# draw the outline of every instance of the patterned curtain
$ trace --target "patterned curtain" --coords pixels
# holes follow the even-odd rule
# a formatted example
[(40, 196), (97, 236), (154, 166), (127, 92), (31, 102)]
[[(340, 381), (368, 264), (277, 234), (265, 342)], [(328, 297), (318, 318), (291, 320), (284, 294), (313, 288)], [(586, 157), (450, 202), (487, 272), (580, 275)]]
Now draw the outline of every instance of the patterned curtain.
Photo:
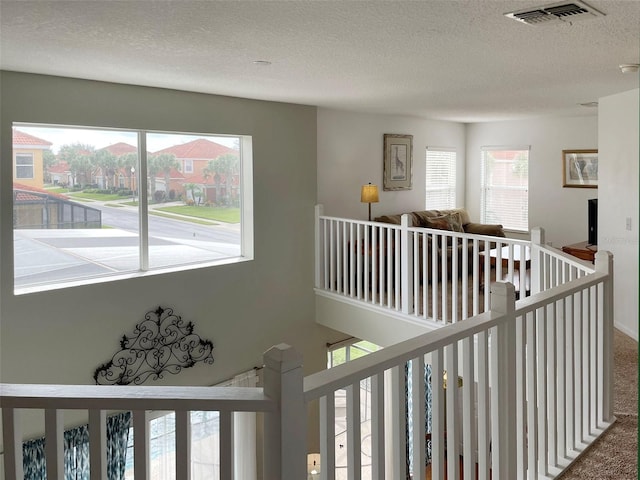
[(108, 480), (123, 480), (125, 470), (128, 439), (131, 425), (131, 412), (124, 412), (107, 418), (107, 474)]
[[(406, 416), (406, 451), (407, 475), (413, 471), (413, 444), (412, 440), (413, 436), (413, 424), (412, 413), (413, 407), (411, 399), (413, 386), (412, 383), (412, 363), (408, 361), (405, 365), (405, 390), (406, 394), (405, 398)], [(431, 374), (431, 365), (426, 363), (424, 371), (425, 377), (425, 429), (426, 433), (431, 433), (432, 423), (432, 397)], [(427, 465), (431, 463), (432, 449), (431, 439), (425, 443), (425, 459)]]
[(64, 480), (89, 480), (89, 471), (90, 467), (89, 460), (89, 434), (87, 425), (84, 425), (64, 432)]
[[(107, 468), (109, 480), (123, 480), (126, 460), (126, 449), (131, 421), (131, 412), (124, 412), (107, 418)], [(64, 431), (64, 480), (89, 480), (89, 434), (87, 425)], [(45, 439), (41, 438), (23, 442), (23, 464), (25, 480), (46, 480)]]
[(46, 478), (46, 468), (44, 447), (45, 443), (44, 438), (31, 440), (23, 443), (23, 460), (24, 480), (41, 480)]

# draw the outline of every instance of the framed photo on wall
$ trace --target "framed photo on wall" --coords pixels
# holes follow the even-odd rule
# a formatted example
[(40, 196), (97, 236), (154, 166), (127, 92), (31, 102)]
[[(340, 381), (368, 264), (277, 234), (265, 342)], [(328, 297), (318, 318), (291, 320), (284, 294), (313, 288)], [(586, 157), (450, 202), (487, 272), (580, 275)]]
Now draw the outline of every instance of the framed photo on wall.
[(563, 187), (582, 188), (597, 188), (598, 184), (598, 150), (563, 150)]
[(412, 187), (412, 135), (384, 134), (384, 161), (383, 184), (383, 190), (387, 191), (396, 190), (410, 190)]

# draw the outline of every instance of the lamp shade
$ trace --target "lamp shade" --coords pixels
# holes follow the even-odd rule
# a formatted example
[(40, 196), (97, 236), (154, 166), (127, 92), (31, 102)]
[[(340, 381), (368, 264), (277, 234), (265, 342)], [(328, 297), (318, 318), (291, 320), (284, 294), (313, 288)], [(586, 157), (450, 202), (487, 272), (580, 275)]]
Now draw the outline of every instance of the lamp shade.
[(362, 186), (361, 191), (361, 203), (378, 203), (379, 201), (378, 189), (377, 185), (373, 185), (371, 183)]

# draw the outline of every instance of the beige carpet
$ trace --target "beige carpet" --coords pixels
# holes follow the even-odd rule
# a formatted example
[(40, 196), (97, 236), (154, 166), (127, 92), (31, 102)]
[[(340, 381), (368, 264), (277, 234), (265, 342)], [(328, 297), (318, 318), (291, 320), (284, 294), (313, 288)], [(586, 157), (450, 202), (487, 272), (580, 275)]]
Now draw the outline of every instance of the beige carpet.
[(602, 436), (566, 471), (558, 478), (564, 480), (585, 480), (589, 479), (606, 480), (630, 480), (638, 478), (637, 464), (638, 452), (638, 342), (615, 329), (614, 338), (614, 414), (618, 421)]

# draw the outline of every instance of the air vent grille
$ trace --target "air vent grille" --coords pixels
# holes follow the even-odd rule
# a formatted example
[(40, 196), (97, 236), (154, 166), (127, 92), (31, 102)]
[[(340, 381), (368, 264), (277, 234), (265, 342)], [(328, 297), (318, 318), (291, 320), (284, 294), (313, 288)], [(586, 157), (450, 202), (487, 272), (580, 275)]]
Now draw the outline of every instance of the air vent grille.
[(531, 9), (522, 10), (505, 14), (505, 16), (529, 25), (552, 24), (565, 23), (572, 22), (577, 20), (592, 19), (597, 17), (604, 16), (604, 14), (578, 0), (567, 3), (559, 3)]

